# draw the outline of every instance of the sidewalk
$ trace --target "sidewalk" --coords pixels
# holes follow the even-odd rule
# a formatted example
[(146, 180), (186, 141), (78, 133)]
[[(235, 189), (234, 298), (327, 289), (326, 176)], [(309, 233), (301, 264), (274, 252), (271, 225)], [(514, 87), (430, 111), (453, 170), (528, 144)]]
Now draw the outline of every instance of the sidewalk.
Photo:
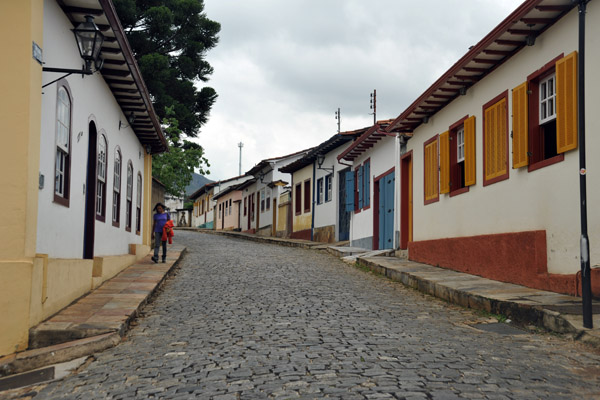
[(30, 329), (29, 350), (0, 358), (0, 376), (11, 375), (32, 370), (53, 364), (61, 363), (92, 354), (115, 346), (125, 334), (131, 322), (138, 314), (143, 305), (147, 303), (154, 293), (161, 285), (186, 249), (178, 244), (169, 246), (166, 263), (154, 263), (150, 258), (150, 254), (105, 282), (101, 286), (82, 297), (47, 320)]
[(390, 256), (391, 251), (373, 251), (331, 243), (326, 244), (300, 240), (264, 237), (245, 233), (194, 229), (200, 232), (230, 236), (261, 242), (311, 249), (326, 250), (348, 262), (357, 263), (377, 273), (427, 294), (464, 307), (480, 310), (490, 313), (504, 315), (516, 322), (541, 328), (551, 332), (570, 335), (575, 339), (600, 349), (600, 302), (593, 301), (593, 329), (583, 328), (581, 298), (529, 288), (514, 284), (496, 281), (478, 276), (410, 261), (406, 259)]

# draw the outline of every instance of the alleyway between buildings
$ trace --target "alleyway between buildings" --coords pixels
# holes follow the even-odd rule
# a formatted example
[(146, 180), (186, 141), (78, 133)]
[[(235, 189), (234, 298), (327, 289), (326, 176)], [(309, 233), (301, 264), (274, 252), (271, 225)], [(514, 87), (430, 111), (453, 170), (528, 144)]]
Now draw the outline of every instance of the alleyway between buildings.
[(207, 399), (304, 398), (376, 399), (445, 399), (460, 398), (483, 399), (593, 398), (600, 395), (600, 356), (584, 347), (550, 335), (528, 333), (505, 335), (477, 329), (471, 325), (490, 321), (487, 317), (442, 302), (380, 277), (350, 266), (323, 252), (270, 245), (212, 235), (180, 231), (175, 239), (188, 248), (176, 271), (121, 344), (95, 356), (95, 360), (76, 375), (52, 383), (40, 390), (36, 398), (66, 399), (195, 398)]

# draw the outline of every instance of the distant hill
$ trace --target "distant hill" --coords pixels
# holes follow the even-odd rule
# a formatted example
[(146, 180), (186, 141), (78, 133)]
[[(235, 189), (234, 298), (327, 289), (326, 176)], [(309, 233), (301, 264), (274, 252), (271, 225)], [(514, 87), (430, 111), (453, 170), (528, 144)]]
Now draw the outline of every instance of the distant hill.
[(186, 196), (189, 196), (207, 183), (209, 183), (214, 182), (214, 181), (207, 178), (205, 176), (194, 173), (193, 174), (193, 178), (191, 182), (185, 189)]

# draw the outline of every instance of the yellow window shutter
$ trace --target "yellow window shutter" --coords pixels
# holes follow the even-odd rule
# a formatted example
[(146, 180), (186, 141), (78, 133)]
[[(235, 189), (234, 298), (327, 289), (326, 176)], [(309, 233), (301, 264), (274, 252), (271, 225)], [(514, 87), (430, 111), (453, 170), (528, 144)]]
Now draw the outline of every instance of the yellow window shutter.
[(529, 165), (528, 150), (528, 94), (527, 92), (529, 83), (525, 82), (514, 88), (512, 92), (512, 154), (513, 156), (512, 165), (514, 169)]
[(503, 175), (507, 172), (506, 168), (506, 100), (504, 97), (503, 99), (486, 109), (484, 114), (485, 122), (485, 147), (484, 151), (485, 157), (485, 180), (490, 180)]
[(577, 106), (578, 102), (577, 95), (577, 52), (575, 51), (556, 62), (556, 109), (557, 139), (557, 152), (562, 153), (577, 148), (577, 141), (578, 117)]
[(465, 172), (465, 186), (470, 186), (476, 184), (476, 165), (475, 142), (475, 116), (470, 116), (464, 123), (464, 130)]
[(447, 131), (439, 135), (440, 147), (440, 194), (449, 193), (450, 189), (450, 160), (449, 137), (449, 132)]
[(425, 201), (435, 200), (438, 196), (438, 144), (437, 140), (435, 140), (425, 146), (425, 191)]

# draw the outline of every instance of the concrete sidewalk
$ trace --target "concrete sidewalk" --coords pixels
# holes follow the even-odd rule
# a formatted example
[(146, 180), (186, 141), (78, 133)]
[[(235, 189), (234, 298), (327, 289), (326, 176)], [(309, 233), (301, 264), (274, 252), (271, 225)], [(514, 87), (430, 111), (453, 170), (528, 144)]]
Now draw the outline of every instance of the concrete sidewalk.
[(138, 314), (140, 310), (162, 284), (185, 251), (185, 246), (173, 245), (168, 247), (168, 255), (166, 263), (154, 263), (148, 255), (136, 263), (126, 268), (114, 277), (104, 282), (101, 286), (80, 298), (47, 320), (30, 329), (29, 350), (0, 358), (0, 376), (12, 375), (54, 364), (61, 363), (92, 354), (116, 345), (125, 334), (131, 322)]
[(376, 255), (378, 252), (331, 243), (326, 244), (300, 240), (265, 237), (245, 233), (194, 229), (201, 232), (231, 236), (260, 242), (313, 249), (326, 250), (348, 262), (357, 263), (371, 270), (422, 292), (458, 305), (491, 313), (504, 315), (514, 321), (526, 325), (531, 325), (553, 332), (572, 336), (574, 340), (579, 340), (600, 349), (600, 302), (593, 301), (593, 329), (583, 328), (581, 298), (526, 287), (514, 284), (496, 281), (464, 273), (410, 261), (404, 258)]

